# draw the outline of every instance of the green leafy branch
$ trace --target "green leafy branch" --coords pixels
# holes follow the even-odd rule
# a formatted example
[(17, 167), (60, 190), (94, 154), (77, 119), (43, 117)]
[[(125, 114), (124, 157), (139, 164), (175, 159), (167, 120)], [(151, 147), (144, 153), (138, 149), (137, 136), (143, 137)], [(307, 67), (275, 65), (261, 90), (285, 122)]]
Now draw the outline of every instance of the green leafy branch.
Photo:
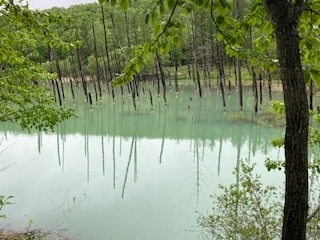
[[(0, 212), (4, 206), (7, 205), (14, 204), (10, 202), (10, 198), (11, 199), (14, 197), (12, 196), (7, 196), (9, 197), (1, 196), (0, 194)], [(0, 218), (6, 218), (6, 215), (0, 214)]]

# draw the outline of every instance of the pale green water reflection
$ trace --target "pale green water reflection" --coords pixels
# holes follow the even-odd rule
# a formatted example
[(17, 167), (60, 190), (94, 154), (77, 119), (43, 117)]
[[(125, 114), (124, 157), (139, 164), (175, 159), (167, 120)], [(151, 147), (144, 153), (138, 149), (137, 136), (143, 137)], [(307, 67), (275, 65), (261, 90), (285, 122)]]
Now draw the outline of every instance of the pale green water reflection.
[[(80, 90), (77, 96), (75, 108), (79, 118), (70, 120), (57, 127), (57, 134), (46, 134), (38, 133), (26, 134), (11, 125), (2, 124), (1, 128), (7, 147), (1, 157), (1, 167), (10, 165), (0, 176), (0, 194), (5, 195), (15, 195), (15, 205), (6, 207), (3, 213), (8, 215), (8, 220), (0, 220), (0, 227), (19, 229), (26, 227), (29, 219), (33, 219), (34, 227), (57, 231), (62, 235), (84, 239), (163, 240), (182, 240), (201, 239), (195, 225), (197, 216), (196, 211), (206, 212), (212, 208), (212, 200), (209, 196), (217, 192), (217, 184), (222, 183), (227, 184), (235, 182), (236, 178), (232, 173), (240, 158), (248, 158), (252, 161), (260, 162), (258, 169), (265, 181), (272, 184), (281, 185), (282, 177), (279, 173), (267, 173), (262, 164), (266, 155), (275, 159), (283, 157), (283, 152), (269, 146), (270, 139), (283, 135), (283, 128), (268, 128), (250, 124), (239, 124), (227, 121), (227, 114), (223, 113), (221, 99), (218, 92), (206, 93), (204, 98), (200, 99), (194, 91), (186, 88), (177, 96), (171, 92), (168, 96), (168, 104), (166, 108), (161, 99), (154, 98), (154, 108), (152, 112), (148, 95), (141, 94), (137, 113), (133, 109), (132, 102), (128, 96), (124, 96), (124, 103), (119, 95), (114, 104), (107, 95), (98, 105), (94, 105), (92, 109), (80, 100), (82, 96)], [(238, 110), (238, 96), (235, 92), (227, 101), (228, 112)], [(246, 92), (245, 112), (250, 120), (252, 113), (252, 92)]]

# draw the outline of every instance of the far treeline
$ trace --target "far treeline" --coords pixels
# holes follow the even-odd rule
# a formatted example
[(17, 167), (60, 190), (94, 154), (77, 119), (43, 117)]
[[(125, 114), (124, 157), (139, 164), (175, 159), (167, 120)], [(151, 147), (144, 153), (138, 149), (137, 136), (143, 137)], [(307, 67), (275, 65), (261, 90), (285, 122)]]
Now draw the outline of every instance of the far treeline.
[[(178, 14), (180, 18), (175, 18), (170, 22), (171, 26), (166, 29), (165, 46), (158, 49), (143, 68), (137, 70), (133, 81), (126, 86), (120, 86), (123, 94), (123, 87), (128, 89), (129, 93), (138, 96), (139, 92), (139, 82), (151, 80), (157, 90), (158, 96), (162, 95), (166, 103), (166, 89), (168, 85), (177, 92), (179, 91), (179, 80), (186, 79), (193, 83), (201, 97), (203, 89), (217, 87), (222, 92), (223, 104), (226, 109), (225, 94), (230, 94), (232, 86), (237, 86), (240, 91), (240, 109), (243, 109), (242, 85), (251, 84), (255, 99), (255, 110), (262, 99), (257, 96), (264, 86), (269, 90), (269, 98), (272, 99), (271, 89), (272, 79), (278, 81), (278, 75), (276, 49), (271, 23), (262, 16), (244, 16), (253, 1), (238, 1), (235, 11), (230, 11), (227, 7), (224, 14), (238, 15), (230, 17), (243, 18), (248, 18), (248, 23), (243, 31), (241, 40), (242, 44), (241, 48), (236, 55), (234, 39), (224, 35), (220, 28), (226, 29), (224, 25), (233, 24), (227, 22), (228, 18), (213, 18), (212, 14), (203, 7), (199, 7), (190, 14)], [(39, 37), (35, 39), (36, 43), (34, 49), (23, 49), (33, 61), (44, 63), (51, 62), (49, 71), (57, 73), (57, 80), (52, 82), (54, 89), (58, 90), (56, 98), (61, 103), (64, 96), (63, 82), (78, 83), (83, 89), (88, 101), (92, 102), (92, 97), (88, 89), (88, 81), (93, 82), (96, 90), (95, 98), (102, 97), (105, 88), (114, 96), (114, 92), (110, 84), (137, 54), (136, 46), (153, 41), (164, 30), (166, 21), (171, 15), (167, 8), (161, 17), (152, 9), (154, 3), (147, 0), (131, 1), (130, 7), (125, 11), (110, 4), (101, 4), (96, 3), (75, 5), (68, 8), (53, 8), (46, 11), (54, 16), (61, 17), (60, 21), (49, 24), (51, 28), (63, 41), (72, 43), (70, 48), (51, 47)], [(221, 41), (223, 37), (229, 41)], [(256, 23), (260, 27), (253, 27)]]

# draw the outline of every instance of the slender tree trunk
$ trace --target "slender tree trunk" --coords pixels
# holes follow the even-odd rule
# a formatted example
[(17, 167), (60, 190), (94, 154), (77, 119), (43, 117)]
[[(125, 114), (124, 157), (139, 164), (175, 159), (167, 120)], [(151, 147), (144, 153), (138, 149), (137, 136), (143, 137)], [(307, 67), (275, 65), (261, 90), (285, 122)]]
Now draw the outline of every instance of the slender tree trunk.
[(58, 56), (55, 56), (56, 64), (56, 68), (58, 75), (58, 77), (61, 89), (62, 94), (62, 98), (65, 99), (65, 95), (64, 90), (62, 76), (60, 66), (59, 61), (57, 57)]
[(59, 106), (62, 106), (62, 101), (60, 92), (59, 87), (58, 81), (56, 79), (54, 80), (57, 91), (57, 93), (59, 101)]
[(312, 110), (313, 110), (313, 81), (311, 78), (309, 86), (309, 109)]
[(219, 82), (218, 80), (219, 87), (221, 91), (222, 99), (223, 103), (224, 111), (226, 111), (226, 103), (225, 99), (224, 84), (224, 77), (225, 79), (224, 73), (221, 53), (221, 46), (220, 44), (216, 44), (217, 53), (216, 54), (217, 58), (216, 62), (217, 66), (218, 76)]
[(75, 68), (76, 64), (74, 58), (74, 56), (70, 53), (69, 57), (69, 61), (73, 77), (74, 81), (75, 81), (77, 86), (79, 86), (79, 80), (77, 75), (76, 66)]
[(203, 30), (203, 26), (201, 23), (200, 27), (201, 33), (201, 42), (202, 58), (202, 62), (204, 78), (204, 86), (207, 87), (208, 87), (209, 75), (207, 55), (206, 41), (204, 37), (205, 35), (204, 28)]
[(308, 206), (308, 128), (309, 124), (307, 92), (303, 78), (299, 47), (299, 37), (297, 29), (299, 18), (303, 10), (304, 4), (303, 0), (290, 1), (284, 0), (265, 0), (268, 13), (271, 18), (275, 30), (277, 46), (277, 51), (280, 67), (280, 76), (283, 87), (284, 100), (286, 111), (285, 155), (285, 174), (286, 176), (284, 213), (282, 235), (282, 239), (289, 240), (302, 240), (306, 239), (306, 222)]
[(172, 63), (174, 66), (174, 76), (175, 88), (175, 92), (177, 95), (179, 91), (178, 78), (178, 67), (177, 50), (175, 47), (171, 53), (171, 57)]
[[(188, 72), (190, 79), (192, 79), (193, 82), (195, 87), (196, 87), (196, 83), (195, 68), (195, 60), (193, 54), (193, 45), (192, 41), (193, 37), (193, 33), (191, 36), (189, 24), (187, 28), (188, 40), (188, 49), (189, 47), (188, 56), (189, 59), (188, 64)], [(191, 67), (190, 65), (191, 63)]]
[(254, 69), (252, 66), (252, 77), (253, 85), (254, 101), (254, 111), (256, 115), (258, 111), (258, 92), (257, 85), (256, 74)]
[(193, 57), (195, 69), (196, 77), (196, 82), (199, 92), (199, 96), (202, 97), (202, 92), (200, 80), (199, 68), (198, 67), (196, 45), (197, 47), (196, 40), (196, 23), (194, 14), (192, 14), (192, 30), (193, 52)]
[(108, 42), (106, 28), (105, 17), (103, 5), (101, 3), (100, 7), (101, 5), (101, 12), (103, 25), (104, 35), (105, 51), (107, 59), (106, 65), (107, 63), (107, 69), (106, 69), (109, 74), (109, 81), (107, 81), (107, 82), (111, 81), (113, 76), (112, 77), (112, 73), (110, 65), (110, 60), (108, 46)]
[[(117, 30), (115, 25), (114, 18), (114, 14), (112, 13), (110, 13), (110, 16), (113, 28), (114, 34), (116, 38), (118, 43), (118, 46), (121, 50), (122, 48), (122, 46), (120, 38)], [(123, 63), (125, 63), (125, 58), (123, 54), (121, 54)]]
[(268, 80), (268, 88), (269, 96), (269, 100), (272, 101), (272, 81), (270, 72), (268, 70), (267, 74)]
[(237, 89), (238, 87), (238, 82), (237, 67), (237, 60), (235, 59), (233, 59), (234, 73), (235, 81), (235, 85)]
[(97, 46), (96, 39), (95, 28), (93, 18), (92, 19), (92, 29), (93, 33), (94, 47), (94, 53), (96, 68), (96, 75), (98, 86), (100, 99), (102, 96), (102, 91), (100, 81), (101, 83), (100, 68), (98, 58)]
[(259, 77), (259, 94), (260, 94), (259, 96), (260, 110), (262, 109), (263, 97), (263, 84), (262, 79), (262, 75), (260, 72)]
[(82, 84), (83, 86), (84, 94), (86, 98), (87, 102), (88, 102), (89, 99), (88, 98), (87, 84), (85, 75), (83, 69), (81, 61), (81, 59), (79, 47), (77, 47), (76, 50), (77, 50), (78, 64), (79, 70), (81, 77)]
[(129, 21), (127, 12), (124, 12), (125, 20), (126, 31), (127, 39), (127, 43), (130, 48), (131, 45), (130, 36), (129, 25)]
[(238, 81), (239, 91), (239, 95), (240, 109), (242, 112), (243, 108), (243, 93), (242, 82), (241, 65), (241, 61), (240, 59), (236, 59), (237, 73)]
[(152, 94), (151, 90), (149, 88), (149, 95), (151, 107), (151, 111), (152, 110), (154, 109), (153, 105), (153, 101)]
[(75, 101), (75, 97), (73, 85), (71, 70), (71, 65), (69, 70), (69, 67), (68, 69), (67, 63), (68, 62), (64, 61), (64, 67), (68, 80), (69, 80), (71, 92), (73, 100), (73, 104)]
[[(241, 66), (241, 61), (238, 57), (236, 60), (236, 67), (237, 77), (239, 89), (239, 97), (240, 109), (242, 112), (243, 108), (243, 94), (242, 83)], [(238, 19), (240, 18), (240, 0), (235, 0), (235, 4), (236, 8), (235, 13), (235, 18)]]
[(166, 92), (166, 88), (165, 79), (164, 72), (162, 66), (161, 59), (158, 53), (156, 53), (157, 60), (160, 73), (161, 80), (163, 89), (163, 96), (165, 104), (165, 106), (167, 105)]

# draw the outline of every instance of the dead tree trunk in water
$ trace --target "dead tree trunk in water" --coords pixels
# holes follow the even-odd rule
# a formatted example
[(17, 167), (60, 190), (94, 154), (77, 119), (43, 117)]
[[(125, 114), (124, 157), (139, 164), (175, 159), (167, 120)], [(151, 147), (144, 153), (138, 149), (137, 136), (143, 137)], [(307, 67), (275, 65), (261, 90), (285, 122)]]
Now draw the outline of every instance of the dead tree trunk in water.
[(268, 88), (269, 96), (269, 100), (272, 101), (272, 81), (270, 72), (268, 70), (267, 74), (268, 82)]
[(252, 66), (252, 82), (253, 86), (254, 100), (254, 113), (257, 114), (258, 110), (258, 90), (257, 85), (256, 74), (254, 69)]
[(102, 4), (100, 5), (101, 9), (101, 12), (103, 25), (104, 39), (105, 55), (106, 53), (107, 60), (106, 65), (107, 63), (106, 69), (109, 74), (109, 78), (108, 82), (112, 80), (112, 73), (110, 65), (110, 59), (109, 54), (108, 43), (106, 27), (105, 19), (104, 8)]
[(163, 90), (163, 96), (165, 104), (166, 107), (167, 103), (166, 94), (166, 89), (165, 78), (162, 66), (161, 59), (158, 53), (156, 53), (158, 64), (159, 69), (160, 73), (160, 76), (162, 84)]
[[(59, 103), (59, 105), (62, 106), (62, 102), (60, 93), (59, 86), (56, 79), (54, 81), (52, 78), (52, 83), (54, 95), (55, 101), (57, 101), (57, 99), (55, 89), (56, 87)], [(50, 47), (48, 48), (49, 60), (51, 62), (53, 62), (54, 58), (54, 55), (52, 49)], [(52, 67), (50, 67), (50, 72), (52, 73), (53, 71)]]
[(152, 110), (154, 109), (153, 105), (153, 101), (152, 94), (151, 90), (149, 88), (149, 95), (151, 107), (151, 111)]
[(175, 47), (171, 53), (171, 57), (174, 67), (175, 70), (174, 73), (175, 91), (175, 92), (177, 95), (179, 91), (178, 80), (178, 68), (177, 49), (176, 51)]
[(58, 75), (58, 77), (61, 89), (62, 94), (62, 98), (65, 99), (65, 95), (64, 90), (62, 76), (60, 66), (59, 61), (57, 57), (58, 56), (55, 56), (56, 64), (57, 71)]
[[(242, 82), (241, 65), (241, 61), (238, 57), (236, 60), (236, 67), (237, 77), (239, 88), (239, 97), (240, 109), (242, 112), (243, 108), (243, 95)], [(235, 3), (236, 9), (235, 14), (235, 18), (238, 19), (240, 18), (240, 1), (238, 0), (236, 0), (236, 5)]]
[(238, 83), (239, 87), (239, 95), (240, 109), (242, 112), (243, 108), (243, 95), (242, 82), (241, 65), (241, 60), (239, 59), (236, 60), (237, 70)]
[(154, 72), (155, 71), (154, 75), (156, 76), (157, 82), (157, 90), (158, 98), (160, 98), (160, 79), (159, 72), (158, 61), (156, 60), (155, 68)]
[(94, 53), (96, 68), (96, 75), (100, 98), (102, 98), (102, 91), (100, 81), (101, 83), (100, 70), (98, 59), (97, 45), (96, 40), (95, 28), (93, 18), (92, 19), (92, 29), (93, 33), (94, 47)]
[(175, 59), (174, 64), (175, 70), (174, 74), (175, 88), (175, 92), (177, 95), (179, 91), (178, 80), (178, 64), (177, 59)]
[[(191, 78), (193, 82), (195, 87), (196, 87), (197, 83), (196, 85), (195, 68), (195, 61), (193, 55), (193, 44), (192, 37), (190, 33), (190, 29), (188, 24), (187, 28), (188, 36), (188, 49), (189, 47), (188, 56), (188, 73), (190, 80)], [(190, 65), (191, 63), (191, 67)]]
[(226, 111), (226, 103), (225, 99), (224, 84), (225, 81), (224, 80), (225, 77), (223, 67), (223, 60), (221, 54), (221, 46), (220, 44), (216, 44), (216, 54), (217, 58), (216, 61), (216, 65), (218, 73), (219, 83), (219, 87), (221, 92), (222, 98), (223, 103), (224, 111)]
[[(89, 101), (88, 97), (87, 84), (85, 75), (83, 69), (81, 61), (80, 50), (78, 46), (76, 48), (78, 61), (78, 65), (81, 78), (83, 88), (85, 97), (86, 97), (86, 101), (88, 102)], [(76, 31), (76, 39), (78, 39), (78, 35)]]
[(65, 71), (70, 84), (71, 91), (73, 100), (73, 104), (75, 101), (74, 89), (73, 86), (72, 75), (70, 71), (72, 70), (68, 68), (67, 63), (68, 62), (64, 61), (64, 66), (63, 66)]
[(193, 57), (195, 69), (196, 79), (199, 92), (199, 96), (202, 97), (202, 92), (200, 80), (200, 76), (199, 72), (197, 59), (196, 46), (196, 32), (195, 17), (193, 13), (192, 15), (192, 33), (193, 51)]
[(263, 97), (263, 89), (261, 88), (263, 88), (262, 84), (263, 86), (262, 79), (262, 75), (260, 72), (259, 77), (259, 89), (260, 99), (259, 97), (260, 105), (260, 110), (262, 109)]
[(55, 88), (55, 84), (53, 78), (51, 81), (53, 93), (54, 95), (54, 101), (57, 102), (57, 98)]

